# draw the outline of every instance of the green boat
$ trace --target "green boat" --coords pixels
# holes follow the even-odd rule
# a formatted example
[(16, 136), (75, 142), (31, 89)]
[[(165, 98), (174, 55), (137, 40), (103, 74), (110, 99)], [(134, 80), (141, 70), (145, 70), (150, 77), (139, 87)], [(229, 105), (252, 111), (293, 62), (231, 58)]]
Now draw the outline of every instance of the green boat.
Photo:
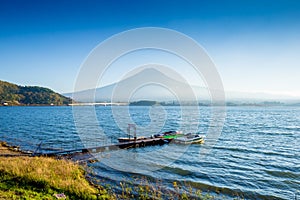
[(165, 135), (161, 138), (168, 139), (175, 139), (179, 137), (183, 137), (185, 135), (183, 134), (176, 134), (174, 135)]

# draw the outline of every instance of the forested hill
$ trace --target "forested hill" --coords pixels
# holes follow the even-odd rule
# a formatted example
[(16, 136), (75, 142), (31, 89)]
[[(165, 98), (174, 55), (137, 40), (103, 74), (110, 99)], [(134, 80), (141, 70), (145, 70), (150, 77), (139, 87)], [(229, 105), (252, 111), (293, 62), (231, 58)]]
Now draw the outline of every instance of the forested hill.
[(72, 103), (72, 99), (63, 96), (55, 92), (50, 89), (36, 86), (21, 86), (3, 81), (0, 80), (0, 101), (1, 105), (66, 105)]

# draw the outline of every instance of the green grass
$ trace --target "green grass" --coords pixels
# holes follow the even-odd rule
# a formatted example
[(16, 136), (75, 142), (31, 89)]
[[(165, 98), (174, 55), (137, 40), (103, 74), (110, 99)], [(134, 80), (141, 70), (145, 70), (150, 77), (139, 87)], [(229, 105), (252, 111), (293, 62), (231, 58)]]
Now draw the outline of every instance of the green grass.
[(105, 188), (92, 184), (86, 179), (86, 171), (92, 170), (88, 168), (67, 160), (58, 160), (54, 158), (40, 157), (24, 157), (0, 157), (0, 199), (28, 199), (32, 200), (37, 199), (50, 199), (48, 200), (57, 199), (52, 195), (64, 193), (68, 199), (138, 199), (142, 200), (159, 199), (175, 199), (179, 200), (192, 199), (215, 199), (215, 197), (208, 194), (204, 194), (199, 190), (193, 189), (192, 187), (179, 182), (173, 182), (173, 189), (168, 189), (160, 182), (154, 183), (149, 181), (145, 178), (141, 179), (134, 179), (133, 182), (127, 181), (120, 182), (121, 191), (116, 193), (116, 186), (106, 186)]
[(56, 194), (63, 193), (67, 196), (67, 199), (112, 199), (114, 196), (109, 196), (105, 190), (90, 184), (85, 177), (85, 171), (81, 166), (70, 161), (62, 160), (57, 160), (53, 158), (39, 157), (10, 157), (8, 158), (0, 157), (0, 199), (57, 199), (52, 195)]

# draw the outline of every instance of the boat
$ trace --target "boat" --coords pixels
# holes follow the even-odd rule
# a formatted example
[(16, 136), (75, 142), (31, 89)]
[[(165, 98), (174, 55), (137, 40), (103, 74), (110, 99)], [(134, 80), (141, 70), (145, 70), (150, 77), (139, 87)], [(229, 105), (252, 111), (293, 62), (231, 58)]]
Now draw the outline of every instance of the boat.
[[(146, 139), (148, 138), (141, 136), (143, 137), (137, 137), (136, 132), (136, 125), (134, 124), (128, 124), (127, 133), (128, 131), (128, 137), (124, 137), (118, 138), (118, 141), (121, 143), (129, 142), (133, 142)], [(133, 128), (133, 134), (132, 136), (131, 131)]]
[(184, 136), (183, 132), (181, 131), (168, 131), (160, 134), (158, 134), (154, 135), (155, 138), (172, 139), (174, 139), (178, 137)]
[(187, 134), (186, 134), (180, 137), (174, 138), (174, 140), (172, 140), (176, 143), (183, 144), (200, 144), (204, 143), (204, 140), (205, 136), (203, 135), (189, 133)]
[[(159, 134), (151, 135), (150, 137), (146, 137), (142, 136), (143, 137), (137, 137), (136, 134), (136, 129), (135, 125), (131, 124), (129, 124), (128, 129), (128, 137), (124, 137), (118, 138), (119, 143), (134, 143), (135, 145), (140, 144), (144, 144), (145, 142), (150, 143), (155, 143), (159, 144), (162, 143), (168, 143), (174, 141), (174, 143), (187, 144), (203, 143), (204, 141), (205, 136), (203, 135), (196, 134), (192, 133), (185, 134), (184, 135), (182, 131), (173, 131), (175, 130), (164, 132)], [(130, 133), (130, 130), (134, 128), (134, 133), (133, 137)]]
[(148, 138), (144, 137), (136, 137), (138, 138), (132, 137), (122, 137), (117, 139), (119, 140), (117, 141), (122, 142), (131, 142), (140, 140), (144, 140)]

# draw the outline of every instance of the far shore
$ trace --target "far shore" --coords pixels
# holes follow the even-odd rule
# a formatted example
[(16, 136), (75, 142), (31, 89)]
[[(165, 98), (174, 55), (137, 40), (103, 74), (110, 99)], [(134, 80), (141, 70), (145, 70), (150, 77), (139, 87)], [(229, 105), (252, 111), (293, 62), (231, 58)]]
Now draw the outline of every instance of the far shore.
[(27, 107), (25, 106), (32, 107), (30, 106), (34, 107), (38, 107), (38, 106), (43, 107), (54, 106), (52, 107), (61, 106), (68, 106), (71, 104), (64, 104), (60, 105), (52, 104), (11, 104), (3, 105), (5, 104), (0, 104), (0, 107)]

